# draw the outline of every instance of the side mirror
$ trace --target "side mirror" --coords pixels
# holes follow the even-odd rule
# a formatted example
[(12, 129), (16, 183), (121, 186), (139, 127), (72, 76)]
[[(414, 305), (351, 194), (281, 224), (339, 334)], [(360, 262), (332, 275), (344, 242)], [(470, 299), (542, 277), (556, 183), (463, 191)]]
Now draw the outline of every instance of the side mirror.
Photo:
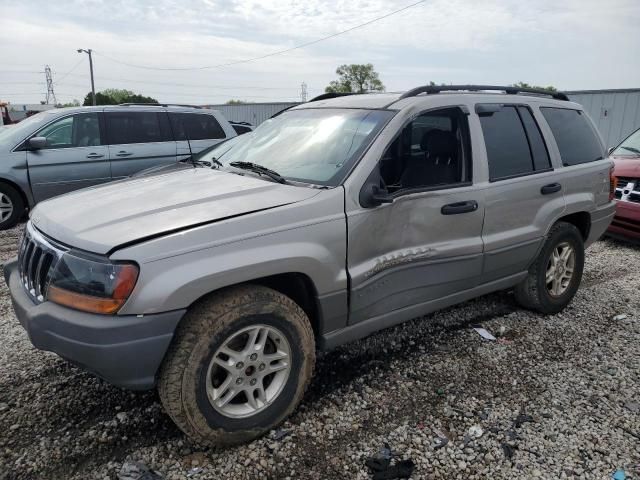
[(609, 148), (608, 148), (607, 152), (607, 156), (610, 156), (615, 149), (615, 147), (611, 147)]
[(386, 189), (381, 188), (375, 184), (366, 184), (363, 188), (360, 194), (360, 204), (366, 208), (372, 208), (385, 203), (393, 203), (393, 198)]
[(41, 149), (46, 147), (47, 145), (47, 138), (45, 137), (32, 137), (28, 142), (29, 147), (33, 149)]

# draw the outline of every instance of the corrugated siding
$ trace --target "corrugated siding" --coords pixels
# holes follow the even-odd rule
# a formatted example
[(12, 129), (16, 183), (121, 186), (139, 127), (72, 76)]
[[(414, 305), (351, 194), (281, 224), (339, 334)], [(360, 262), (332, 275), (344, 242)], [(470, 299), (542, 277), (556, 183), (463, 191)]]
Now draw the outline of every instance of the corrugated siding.
[(246, 122), (256, 126), (268, 119), (275, 114), (284, 109), (299, 103), (247, 103), (249, 104), (231, 105), (208, 105), (207, 107), (220, 111), (229, 121)]
[(573, 101), (581, 104), (590, 115), (600, 132), (607, 147), (614, 147), (631, 133), (640, 127), (640, 90), (627, 90), (618, 92), (614, 91), (592, 92), (570, 92), (569, 97)]

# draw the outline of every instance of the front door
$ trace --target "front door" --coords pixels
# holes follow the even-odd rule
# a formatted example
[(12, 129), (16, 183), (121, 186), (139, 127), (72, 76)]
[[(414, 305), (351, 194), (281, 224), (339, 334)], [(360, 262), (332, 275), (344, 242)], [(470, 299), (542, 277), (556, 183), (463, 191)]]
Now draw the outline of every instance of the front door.
[(114, 179), (125, 178), (141, 170), (154, 166), (174, 163), (176, 159), (176, 143), (172, 136), (167, 113), (163, 111), (136, 111), (133, 106), (131, 111), (106, 111), (105, 115), (112, 175)]
[(44, 127), (33, 136), (47, 138), (47, 144), (44, 148), (27, 151), (28, 168), (33, 195), (36, 202), (71, 191), (111, 180), (108, 148), (105, 144), (100, 119), (100, 113), (81, 113), (63, 117)]
[(471, 155), (467, 115), (458, 107), (428, 111), (414, 118), (389, 145), (372, 176), (379, 176), (382, 191), (387, 192), (394, 201), (371, 208), (362, 208), (347, 213), (348, 229), (348, 267), (351, 280), (350, 311), (350, 324), (394, 313), (414, 316), (430, 309), (430, 305), (444, 297), (475, 287), (481, 274), (483, 245), (481, 238), (484, 204), (483, 193), (472, 188)]

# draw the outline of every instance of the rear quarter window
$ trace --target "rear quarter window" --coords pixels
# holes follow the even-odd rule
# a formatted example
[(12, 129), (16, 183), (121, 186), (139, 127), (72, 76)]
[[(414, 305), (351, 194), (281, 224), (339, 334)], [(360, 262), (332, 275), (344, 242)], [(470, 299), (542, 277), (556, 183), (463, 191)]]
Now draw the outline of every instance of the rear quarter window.
[(570, 109), (549, 107), (541, 107), (540, 109), (552, 132), (559, 150), (563, 165), (568, 166), (591, 162), (603, 159), (605, 155), (602, 144), (599, 140), (596, 132), (590, 121), (582, 111)]

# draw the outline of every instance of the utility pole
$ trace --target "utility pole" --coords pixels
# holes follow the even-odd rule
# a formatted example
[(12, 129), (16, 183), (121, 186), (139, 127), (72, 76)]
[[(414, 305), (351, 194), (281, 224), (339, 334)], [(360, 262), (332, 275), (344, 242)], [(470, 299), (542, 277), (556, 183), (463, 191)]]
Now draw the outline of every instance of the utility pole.
[(45, 73), (47, 89), (46, 100), (46, 104), (49, 104), (52, 99), (55, 106), (57, 103), (54, 91), (53, 84), (52, 75), (51, 70), (49, 65), (45, 65)]
[(92, 99), (92, 103), (95, 107), (96, 103), (96, 99), (94, 81), (93, 67), (92, 58), (92, 49), (78, 49), (77, 52), (80, 53), (87, 53), (89, 57), (90, 71), (91, 81)]
[(301, 85), (300, 98), (302, 103), (305, 103), (307, 100), (307, 86), (306, 82), (303, 81)]

